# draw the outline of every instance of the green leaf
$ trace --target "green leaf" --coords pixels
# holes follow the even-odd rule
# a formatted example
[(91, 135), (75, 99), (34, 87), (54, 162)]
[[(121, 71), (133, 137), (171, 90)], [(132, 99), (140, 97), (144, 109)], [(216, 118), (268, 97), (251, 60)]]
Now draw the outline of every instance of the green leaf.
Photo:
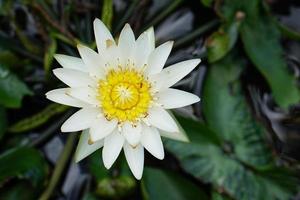
[(21, 102), (24, 95), (31, 95), (32, 93), (28, 88), (22, 81), (17, 78), (18, 77), (11, 72), (10, 72), (8, 68), (3, 65), (0, 64), (0, 104), (4, 105), (5, 107), (16, 108), (20, 107), (21, 106)]
[(267, 147), (264, 140), (264, 130), (260, 124), (258, 124), (252, 116), (242, 92), (239, 76), (243, 68), (243, 61), (238, 59), (235, 55), (229, 55), (209, 68), (209, 70), (204, 84), (203, 99), (204, 116), (209, 127), (199, 122), (178, 118), (180, 123), (187, 132), (191, 142), (190, 144), (186, 144), (173, 141), (167, 141), (166, 145), (167, 149), (175, 155), (179, 160), (183, 168), (189, 173), (199, 179), (206, 182), (212, 183), (214, 187), (218, 188), (238, 200), (259, 199), (269, 199), (286, 200), (290, 199), (297, 190), (297, 178), (288, 171), (282, 168), (276, 167), (271, 155), (271, 151)]
[[(180, 162), (184, 170), (202, 181), (213, 184), (211, 185), (222, 190), (237, 200), (266, 199), (289, 200), (296, 191), (298, 182), (295, 176), (276, 167), (270, 167), (263, 170), (255, 170), (237, 159), (235, 155), (226, 153), (222, 147), (213, 141), (216, 135), (207, 128), (201, 123), (186, 119), (178, 118), (181, 123), (186, 130), (191, 141), (191, 143), (186, 143), (168, 140), (166, 143), (166, 147)], [(270, 177), (269, 174), (276, 174), (277, 177)]]
[(56, 115), (66, 111), (68, 108), (67, 106), (61, 105), (54, 103), (47, 106), (47, 107), (38, 113), (32, 116), (30, 116), (14, 124), (10, 127), (9, 127), (8, 131), (12, 133), (18, 133), (28, 131), (38, 127), (42, 125), (47, 122), (48, 122), (49, 119)]
[(27, 179), (32, 182), (34, 186), (42, 186), (44, 182), (45, 177), (47, 173), (47, 166), (45, 162), (40, 153), (36, 150), (32, 148), (24, 147), (20, 147), (12, 149), (7, 151), (0, 155), (0, 184), (14, 177), (23, 178)]
[(109, 172), (105, 167), (102, 161), (101, 160), (102, 156), (102, 152), (99, 150), (95, 151), (95, 152), (88, 156), (88, 164), (89, 172), (95, 177), (96, 181), (100, 181), (105, 178), (109, 177)]
[(210, 62), (215, 62), (219, 60), (225, 56), (234, 46), (237, 40), (238, 36), (239, 22), (233, 22), (233, 23), (226, 25), (225, 25), (218, 30), (209, 37), (206, 43), (209, 63)]
[(136, 180), (131, 176), (120, 176), (116, 177), (110, 178), (105, 178), (98, 182), (96, 191), (95, 192), (98, 196), (110, 199), (122, 199), (127, 196), (128, 196), (133, 193), (135, 188), (136, 188)]
[(207, 195), (196, 185), (178, 174), (174, 172), (161, 170), (152, 168), (145, 168), (141, 185), (142, 189), (143, 196), (145, 200), (184, 200), (199, 199), (204, 200), (208, 199)]
[(263, 167), (269, 164), (271, 160), (271, 155), (270, 151), (265, 144), (265, 131), (262, 126), (255, 121), (243, 95), (241, 85), (239, 81), (239, 77), (242, 70), (244, 68), (244, 64), (243, 60), (236, 59), (238, 56), (229, 55), (220, 62), (214, 64), (208, 73), (204, 84), (203, 95), (203, 110), (205, 118), (209, 127), (217, 133), (224, 143), (224, 147), (231, 151), (241, 160), (246, 163), (255, 167)]
[(0, 141), (3, 136), (5, 132), (7, 127), (7, 123), (6, 112), (4, 107), (0, 106)]
[(94, 194), (90, 193), (86, 193), (83, 197), (83, 199), (81, 200), (98, 200), (98, 199)]
[(223, 195), (215, 191), (213, 191), (212, 194), (212, 200), (232, 200), (230, 198)]
[[(298, 103), (300, 99), (300, 92), (297, 86), (295, 77), (289, 72), (287, 64), (283, 56), (283, 50), (280, 44), (281, 35), (279, 29), (271, 16), (267, 13), (266, 9), (263, 5), (263, 1), (257, 0), (246, 1), (234, 0), (226, 0), (221, 11), (224, 15), (225, 19), (229, 22), (235, 21), (237, 18), (241, 18), (240, 32), (243, 45), (248, 56), (255, 66), (262, 74), (270, 86), (274, 99), (281, 107), (286, 108), (292, 104)], [(244, 17), (237, 17), (242, 16)]]
[(270, 86), (274, 97), (277, 103), (281, 106), (285, 108), (292, 104), (299, 102), (300, 98), (299, 88), (297, 88), (296, 81), (290, 72), (289, 74), (288, 68), (286, 62), (283, 57), (283, 53), (282, 48), (280, 45), (280, 36), (279, 31), (272, 21), (266, 17), (262, 17), (259, 21), (253, 21), (244, 23), (241, 29), (242, 38), (246, 52), (254, 64), (266, 79)]
[(101, 151), (99, 149), (88, 157), (88, 164), (89, 170), (96, 180), (97, 184), (97, 187), (94, 193), (98, 196), (103, 197), (110, 199), (121, 199), (127, 196), (132, 193), (136, 187), (136, 180), (132, 177), (125, 159), (118, 160), (114, 167), (117, 165), (118, 169), (113, 169), (119, 172), (117, 176), (112, 176), (110, 172), (105, 168), (101, 159), (102, 155)]
[(203, 5), (207, 7), (211, 7), (213, 3), (213, 0), (201, 0), (201, 2)]

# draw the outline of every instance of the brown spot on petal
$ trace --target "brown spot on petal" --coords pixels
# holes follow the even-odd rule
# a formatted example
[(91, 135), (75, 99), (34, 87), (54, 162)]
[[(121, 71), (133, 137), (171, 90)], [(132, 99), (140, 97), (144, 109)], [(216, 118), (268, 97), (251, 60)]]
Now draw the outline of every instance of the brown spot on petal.
[(112, 40), (108, 39), (107, 41), (106, 39), (106, 48), (107, 48), (111, 47), (114, 43)]
[(90, 137), (88, 140), (88, 144), (91, 145), (95, 143), (91, 140), (91, 139)]

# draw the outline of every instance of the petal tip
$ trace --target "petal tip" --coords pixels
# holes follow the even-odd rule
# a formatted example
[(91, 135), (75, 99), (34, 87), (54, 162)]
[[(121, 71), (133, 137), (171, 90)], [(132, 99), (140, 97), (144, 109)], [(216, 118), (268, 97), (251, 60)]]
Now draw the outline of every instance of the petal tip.
[(160, 155), (156, 157), (157, 159), (162, 160), (164, 159), (165, 155), (163, 154), (164, 155)]
[(142, 176), (142, 172), (141, 174), (133, 174), (137, 180), (141, 180)]
[(105, 162), (104, 163), (104, 159), (103, 161), (104, 166), (106, 169), (110, 169), (112, 165), (113, 164), (109, 164)]
[(60, 69), (61, 68), (56, 68), (52, 70), (53, 73), (56, 74), (54, 73), (59, 73)]
[(45, 96), (48, 98), (49, 95), (51, 95), (52, 90), (47, 92), (46, 91)]
[(198, 63), (196, 65), (200, 64), (201, 60), (199, 57), (198, 59), (194, 59), (195, 61), (195, 63)]
[(103, 22), (98, 18), (95, 18), (93, 22), (93, 26), (95, 31), (96, 30), (98, 26), (100, 28), (104, 26)]
[(95, 18), (93, 22), (94, 23), (98, 23), (101, 22), (99, 23), (103, 22), (98, 18)]
[(144, 31), (143, 34), (147, 34), (146, 35), (150, 34), (154, 34), (154, 28), (152, 25), (151, 27)]
[(126, 23), (124, 26), (124, 28), (131, 28), (131, 27), (129, 23)]
[(62, 54), (54, 54), (54, 56), (53, 57), (57, 60), (61, 58), (62, 56)]
[(154, 27), (152, 26), (145, 31), (146, 32), (152, 31), (150, 32), (154, 31)]
[(62, 133), (65, 132), (67, 132), (64, 126), (62, 125), (60, 129)]

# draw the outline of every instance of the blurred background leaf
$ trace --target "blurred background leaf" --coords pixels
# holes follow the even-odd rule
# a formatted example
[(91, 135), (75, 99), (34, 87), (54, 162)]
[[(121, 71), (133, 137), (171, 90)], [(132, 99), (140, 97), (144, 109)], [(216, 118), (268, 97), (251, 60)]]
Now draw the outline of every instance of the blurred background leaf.
[(278, 104), (284, 108), (286, 108), (290, 105), (299, 102), (300, 98), (299, 87), (297, 89), (296, 80), (288, 70), (288, 68), (283, 56), (283, 51), (280, 42), (280, 31), (270, 16), (266, 12), (263, 2), (259, 0), (254, 0), (250, 2), (236, 0), (232, 1), (225, 1), (224, 5), (220, 12), (224, 13), (224, 18), (231, 23), (236, 23), (236, 21), (242, 21), (240, 32), (245, 50), (249, 58), (265, 78), (270, 86), (274, 98)]
[(146, 168), (144, 172), (143, 179), (141, 185), (143, 193), (144, 200), (181, 200), (196, 199), (207, 200), (208, 196), (199, 188), (194, 184), (185, 179), (179, 175), (173, 172), (150, 168)]
[(37, 186), (42, 187), (45, 182), (44, 181), (47, 174), (47, 166), (43, 158), (40, 153), (36, 150), (32, 148), (22, 147), (18, 147), (7, 151), (0, 155), (0, 182), (7, 181), (15, 177), (22, 179), (27, 179), (32, 182), (33, 186)]
[(17, 108), (21, 106), (21, 102), (24, 95), (32, 95), (32, 93), (26, 85), (15, 75), (6, 67), (5, 66), (0, 64), (0, 104), (6, 107)]
[(14, 200), (18, 199), (25, 200), (32, 200), (37, 198), (37, 193), (31, 185), (26, 181), (21, 181), (21, 182), (14, 184), (16, 185), (6, 186), (0, 189), (0, 198), (4, 200)]
[(69, 107), (62, 105), (54, 103), (53, 104), (49, 104), (46, 108), (42, 110), (38, 113), (32, 116), (28, 116), (28, 117), (17, 122), (9, 127), (8, 131), (12, 133), (18, 133), (28, 131), (38, 127), (42, 125), (47, 122), (52, 117), (61, 113), (65, 112)]
[[(186, 143), (172, 141), (168, 141), (166, 145), (167, 149), (173, 153), (179, 160), (183, 169), (195, 177), (207, 183), (212, 183), (217, 188), (224, 191), (235, 199), (273, 199), (288, 200), (298, 189), (296, 176), (290, 176), (290, 172), (285, 172), (271, 164), (263, 169), (255, 169), (238, 159), (234, 153), (228, 154), (221, 146), (214, 142), (213, 135), (214, 133), (207, 128), (197, 122), (185, 119), (179, 119), (184, 128), (189, 127), (188, 135), (192, 142), (190, 144)], [(268, 176), (273, 173), (278, 175), (276, 179)], [(285, 181), (280, 181), (280, 179)]]

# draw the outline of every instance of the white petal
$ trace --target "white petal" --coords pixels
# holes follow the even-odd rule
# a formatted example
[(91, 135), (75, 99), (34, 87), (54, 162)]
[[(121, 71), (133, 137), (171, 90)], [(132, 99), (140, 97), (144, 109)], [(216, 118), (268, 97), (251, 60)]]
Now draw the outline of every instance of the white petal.
[(103, 140), (98, 141), (92, 144), (89, 144), (89, 135), (88, 130), (84, 130), (81, 134), (77, 148), (75, 154), (75, 162), (78, 162), (85, 158), (94, 152), (99, 149), (103, 146)]
[(81, 87), (77, 88), (71, 88), (67, 91), (69, 95), (79, 100), (88, 104), (95, 105), (93, 106), (98, 106), (100, 105), (100, 101), (97, 98), (98, 93), (97, 95), (96, 89), (89, 87)]
[(169, 41), (165, 43), (156, 48), (150, 55), (148, 60), (148, 64), (147, 68), (146, 73), (151, 74), (155, 74), (161, 72), (169, 56), (174, 42), (173, 41)]
[(185, 133), (181, 131), (175, 132), (169, 132), (161, 130), (159, 130), (161, 136), (164, 137), (179, 141), (185, 142), (189, 142), (189, 140)]
[(72, 69), (60, 68), (56, 68), (58, 69), (54, 69), (53, 72), (57, 78), (58, 78), (63, 82), (69, 86), (72, 87), (77, 87), (88, 86), (88, 85), (92, 86), (96, 86), (97, 84), (97, 82), (91, 77), (87, 73)]
[(163, 79), (166, 77), (162, 76), (159, 72), (159, 74), (148, 75), (148, 79), (151, 84), (151, 86), (152, 86), (150, 90), (151, 90), (151, 92), (155, 94), (156, 93), (160, 91), (163, 86), (165, 80)]
[(172, 118), (167, 111), (160, 107), (155, 106), (155, 107), (150, 108), (148, 114), (147, 119), (150, 124), (162, 130), (164, 130), (170, 132), (177, 132), (178, 130), (178, 128), (176, 124)]
[(104, 64), (105, 64), (100, 55), (93, 50), (88, 47), (78, 44), (77, 47), (80, 55), (84, 63), (88, 69), (92, 76), (96, 76), (96, 77), (100, 78), (104, 77), (105, 72), (104, 69)]
[(101, 53), (106, 49), (107, 45), (107, 40), (109, 40), (114, 43), (114, 40), (110, 32), (107, 28), (102, 21), (97, 18), (94, 21), (93, 26), (94, 24), (94, 31), (97, 47), (99, 54), (101, 51)]
[(59, 54), (57, 54), (54, 56), (58, 63), (65, 68), (77, 70), (81, 71), (86, 72), (88, 71), (86, 67), (81, 58)]
[(170, 111), (168, 112), (177, 125), (179, 130), (180, 131), (174, 132), (168, 132), (161, 130), (159, 130), (161, 136), (176, 140), (184, 142), (189, 142), (189, 140), (185, 131), (177, 120), (173, 114)]
[(98, 108), (82, 108), (71, 116), (68, 120), (65, 121), (61, 128), (61, 131), (64, 132), (71, 132), (83, 130), (91, 127), (91, 126), (95, 120), (100, 111), (99, 110)]
[(155, 28), (151, 27), (150, 28), (145, 31), (145, 33), (147, 34), (149, 45), (152, 52), (155, 48), (155, 38), (154, 29)]
[(121, 60), (122, 60), (121, 52), (119, 47), (115, 45), (111, 45), (105, 50), (101, 56), (102, 56), (105, 63), (105, 67), (106, 69), (111, 68), (116, 68), (120, 65), (122, 66)]
[(158, 93), (157, 98), (158, 98), (157, 102), (161, 104), (163, 108), (168, 109), (170, 109), (182, 107), (195, 103), (200, 101), (200, 98), (194, 94), (179, 90), (170, 88), (168, 88)]
[(115, 130), (114, 132), (105, 137), (104, 142), (104, 147), (102, 153), (102, 157), (104, 165), (108, 170), (113, 164), (119, 155), (122, 148), (125, 140), (118, 130)]
[(109, 121), (104, 117), (101, 116), (96, 119), (90, 129), (90, 132), (91, 140), (94, 142), (102, 139), (108, 135), (112, 133), (113, 132), (117, 125), (117, 120), (114, 119)]
[(157, 129), (153, 127), (149, 127), (146, 125), (144, 125), (142, 135), (141, 142), (145, 149), (149, 152), (154, 156), (159, 159), (163, 159), (164, 157), (164, 150), (160, 135)]
[(58, 103), (70, 106), (77, 107), (83, 107), (87, 105), (87, 104), (79, 100), (74, 98), (69, 95), (68, 96), (68, 92), (70, 88), (62, 88), (58, 89), (52, 90), (46, 93), (46, 97), (50, 100), (55, 102)]
[(122, 128), (122, 132), (128, 143), (134, 147), (135, 146), (137, 146), (140, 141), (141, 137), (141, 133), (142, 129), (141, 123), (137, 123), (136, 125), (132, 125), (131, 123), (127, 122), (125, 122)]
[(193, 59), (185, 61), (184, 61), (170, 66), (164, 69), (158, 74), (157, 75), (161, 77), (158, 79), (163, 81), (163, 83), (158, 83), (161, 87), (160, 89), (162, 90), (170, 87), (176, 83), (188, 74), (199, 64), (201, 60), (199, 59)]
[(142, 176), (143, 172), (144, 162), (144, 149), (141, 144), (134, 148), (130, 145), (131, 144), (125, 143), (124, 145), (124, 151), (127, 162), (132, 172), (136, 179), (140, 180)]
[(122, 54), (121, 63), (127, 63), (129, 59), (131, 62), (135, 62), (135, 60), (133, 59), (135, 48), (135, 37), (133, 32), (129, 24), (126, 24), (122, 30), (120, 34), (118, 45)]
[(147, 65), (148, 58), (152, 50), (150, 45), (149, 38), (146, 32), (143, 32), (138, 38), (136, 42), (135, 60), (136, 67), (143, 67), (146, 63)]

